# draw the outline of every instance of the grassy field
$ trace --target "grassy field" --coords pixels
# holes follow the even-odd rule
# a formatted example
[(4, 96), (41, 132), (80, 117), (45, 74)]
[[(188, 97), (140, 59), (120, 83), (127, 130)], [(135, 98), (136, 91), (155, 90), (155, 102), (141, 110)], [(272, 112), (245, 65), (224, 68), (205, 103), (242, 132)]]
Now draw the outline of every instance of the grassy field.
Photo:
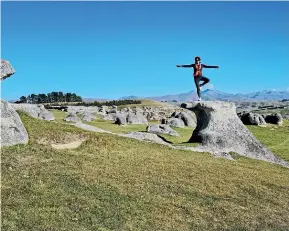
[(141, 104), (137, 104), (123, 105), (117, 107), (120, 109), (120, 110), (126, 107), (142, 107), (147, 106), (152, 107), (152, 106), (156, 107), (154, 106), (167, 107), (172, 107), (172, 105), (166, 103), (155, 101), (144, 99), (146, 100), (141, 100), (142, 102)]
[(256, 137), (259, 140), (265, 145), (274, 153), (278, 154), (281, 158), (289, 162), (289, 121), (284, 119), (283, 126), (280, 126), (267, 124), (267, 127), (246, 126), (249, 128), (249, 129)]
[[(20, 112), (22, 120), (28, 131), (30, 140), (28, 145), (18, 145), (1, 149), (2, 161), (2, 230), (75, 230), (79, 231), (96, 230), (244, 230), (289, 230), (289, 170), (277, 165), (242, 157), (234, 161), (213, 157), (208, 154), (174, 149), (156, 144), (150, 144), (108, 134), (89, 133), (67, 124), (63, 124), (61, 113), (56, 114), (57, 122), (50, 122), (34, 119)], [(284, 159), (289, 160), (288, 145), (288, 120), (283, 127), (271, 126), (267, 128), (249, 127), (259, 140)], [(78, 149), (56, 150), (50, 144), (71, 142), (78, 139), (87, 139)], [(107, 122), (97, 121), (95, 125), (108, 129), (112, 125)], [(191, 131), (187, 129), (182, 134), (190, 135)], [(128, 128), (114, 125), (115, 129), (124, 129)], [(175, 143), (179, 143), (183, 140), (171, 140)]]
[[(145, 132), (146, 130), (147, 125), (133, 125), (119, 126), (115, 125), (113, 121), (109, 121), (100, 119), (100, 116), (97, 116), (98, 118), (99, 119), (89, 122), (82, 121), (85, 123), (106, 130), (116, 133), (126, 133), (136, 131)], [(189, 139), (191, 136), (194, 129), (195, 128), (190, 128), (187, 127), (183, 128), (172, 128), (180, 134), (180, 136), (176, 137), (168, 135), (160, 135), (168, 141), (174, 143), (172, 144), (179, 145), (194, 146), (197, 144), (188, 144), (186, 143)], [(57, 122), (64, 123), (63, 119), (68, 115), (64, 112), (57, 110), (52, 110)], [(149, 125), (153, 124), (157, 124), (160, 122), (156, 121), (149, 121)]]

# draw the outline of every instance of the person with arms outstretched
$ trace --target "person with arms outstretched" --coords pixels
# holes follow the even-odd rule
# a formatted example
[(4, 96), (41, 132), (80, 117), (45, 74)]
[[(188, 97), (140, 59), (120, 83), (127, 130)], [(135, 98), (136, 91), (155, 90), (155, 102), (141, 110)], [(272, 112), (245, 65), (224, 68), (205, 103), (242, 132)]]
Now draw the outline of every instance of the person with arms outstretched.
[[(201, 64), (201, 58), (197, 56), (196, 58), (195, 56), (195, 62), (194, 64), (184, 65), (177, 65), (177, 67), (192, 68), (194, 69), (194, 79), (197, 90), (197, 92), (199, 99), (198, 101), (201, 101), (201, 88), (210, 81), (210, 79), (204, 76), (203, 76), (202, 72), (202, 68), (219, 68), (219, 66), (211, 66), (203, 64)], [(200, 84), (200, 81), (202, 81), (204, 82)]]

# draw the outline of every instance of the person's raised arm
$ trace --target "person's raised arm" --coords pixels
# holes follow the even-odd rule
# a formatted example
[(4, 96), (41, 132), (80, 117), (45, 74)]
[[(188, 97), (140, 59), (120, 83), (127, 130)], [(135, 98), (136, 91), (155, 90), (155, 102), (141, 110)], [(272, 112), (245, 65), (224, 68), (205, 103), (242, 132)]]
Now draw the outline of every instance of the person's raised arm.
[(203, 64), (203, 67), (206, 68), (219, 68), (219, 66), (212, 66)]
[(178, 67), (186, 68), (193, 67), (193, 64), (190, 64), (186, 65), (175, 65)]

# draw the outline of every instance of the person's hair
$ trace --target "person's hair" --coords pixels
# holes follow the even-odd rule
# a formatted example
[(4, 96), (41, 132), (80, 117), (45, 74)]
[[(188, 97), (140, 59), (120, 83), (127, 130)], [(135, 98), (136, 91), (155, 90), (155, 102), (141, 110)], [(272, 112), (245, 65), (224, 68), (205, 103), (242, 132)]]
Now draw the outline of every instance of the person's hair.
[(201, 61), (201, 58), (198, 56), (196, 56), (195, 59), (195, 61)]

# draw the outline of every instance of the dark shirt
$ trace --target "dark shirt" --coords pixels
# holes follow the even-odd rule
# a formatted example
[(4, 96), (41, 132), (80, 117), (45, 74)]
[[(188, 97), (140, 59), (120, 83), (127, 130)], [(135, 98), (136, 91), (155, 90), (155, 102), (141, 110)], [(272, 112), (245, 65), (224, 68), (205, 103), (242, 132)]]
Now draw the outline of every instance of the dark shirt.
[(194, 69), (194, 74), (195, 78), (197, 76), (202, 76), (202, 68), (218, 68), (218, 66), (211, 66), (203, 64), (197, 65), (199, 64), (190, 64), (188, 65), (181, 65), (181, 67), (189, 68), (190, 67)]

